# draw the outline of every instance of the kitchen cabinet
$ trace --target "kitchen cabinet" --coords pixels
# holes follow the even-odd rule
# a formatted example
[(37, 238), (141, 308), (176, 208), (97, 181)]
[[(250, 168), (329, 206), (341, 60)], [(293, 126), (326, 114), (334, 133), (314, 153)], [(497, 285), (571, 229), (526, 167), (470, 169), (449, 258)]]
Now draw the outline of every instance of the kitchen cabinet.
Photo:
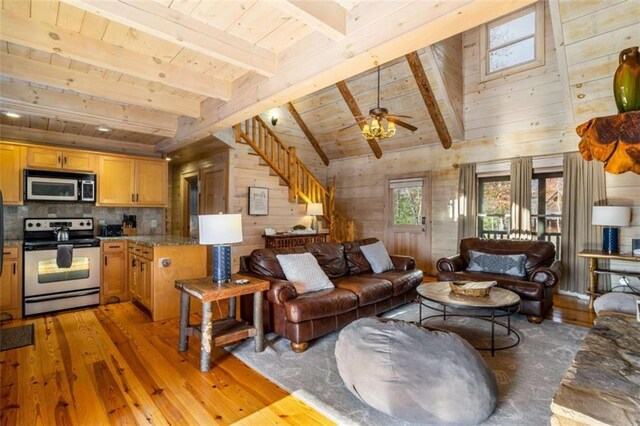
[(101, 275), (100, 304), (104, 304), (128, 301), (130, 299), (127, 276), (127, 254), (125, 241), (103, 241), (101, 245), (101, 254), (102, 258)]
[(0, 276), (0, 319), (4, 320), (13, 319), (18, 319), (22, 317), (22, 273), (21, 250), (19, 246), (5, 246), (3, 253), (3, 270)]
[(23, 146), (0, 143), (0, 164), (3, 164), (0, 168), (0, 189), (3, 194), (3, 199), (5, 204), (10, 205), (22, 204), (22, 200), (23, 190), (22, 185), (23, 179), (22, 172), (24, 165)]
[(130, 295), (132, 299), (149, 311), (154, 322), (179, 316), (179, 309), (180, 293), (175, 288), (175, 280), (180, 279), (198, 278), (206, 275), (206, 246), (194, 244), (182, 245), (148, 245), (129, 242), (127, 268)]
[(27, 147), (27, 167), (32, 168), (63, 169), (68, 171), (87, 172), (95, 172), (95, 154), (74, 150), (63, 150), (40, 147)]
[(110, 206), (133, 206), (166, 207), (168, 198), (168, 166), (165, 160), (152, 160), (100, 155), (98, 162), (98, 205)]

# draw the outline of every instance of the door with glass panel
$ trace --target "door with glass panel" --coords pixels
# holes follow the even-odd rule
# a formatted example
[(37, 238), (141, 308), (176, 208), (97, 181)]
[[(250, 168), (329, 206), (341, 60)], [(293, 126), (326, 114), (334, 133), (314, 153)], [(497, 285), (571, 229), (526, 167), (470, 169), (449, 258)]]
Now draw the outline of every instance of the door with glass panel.
[(427, 274), (431, 272), (431, 226), (430, 203), (430, 173), (418, 176), (395, 178), (389, 178), (387, 186), (387, 228), (385, 244), (391, 254), (408, 255), (414, 257), (416, 261), (416, 266)]

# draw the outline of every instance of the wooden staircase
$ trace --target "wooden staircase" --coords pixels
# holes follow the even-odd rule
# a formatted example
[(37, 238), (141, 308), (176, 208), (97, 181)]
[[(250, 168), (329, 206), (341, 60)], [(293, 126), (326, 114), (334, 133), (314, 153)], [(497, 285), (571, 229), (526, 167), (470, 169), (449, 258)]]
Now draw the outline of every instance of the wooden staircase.
[(319, 181), (296, 155), (296, 148), (284, 145), (271, 129), (260, 117), (257, 116), (233, 126), (236, 142), (248, 144), (276, 174), (289, 189), (288, 198), (290, 202), (307, 203), (322, 203), (324, 208), (323, 218), (330, 230), (330, 237), (332, 241), (339, 242), (354, 239), (354, 232), (353, 221), (346, 218), (335, 209), (335, 177), (328, 189)]

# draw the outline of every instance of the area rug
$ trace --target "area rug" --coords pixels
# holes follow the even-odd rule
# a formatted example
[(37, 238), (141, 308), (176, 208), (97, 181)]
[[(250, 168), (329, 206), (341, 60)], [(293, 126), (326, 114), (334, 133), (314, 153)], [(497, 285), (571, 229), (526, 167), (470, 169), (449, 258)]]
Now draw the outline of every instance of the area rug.
[[(521, 336), (520, 344), (514, 348), (498, 352), (492, 358), (490, 352), (480, 352), (498, 378), (500, 395), (497, 409), (484, 425), (526, 425), (537, 426), (549, 423), (551, 399), (588, 329), (574, 326), (546, 321), (539, 325), (528, 323), (525, 315), (514, 315), (511, 323)], [(288, 341), (273, 334), (266, 335), (266, 350), (261, 353), (254, 353), (254, 342), (250, 339), (226, 349), (253, 368), (340, 425), (411, 425), (388, 416), (366, 405), (348, 391), (338, 372), (334, 354), (335, 344), (338, 336), (337, 332), (311, 342), (308, 350), (300, 354), (293, 353)], [(480, 320), (456, 317), (443, 322), (437, 319), (428, 322), (429, 326), (444, 329), (454, 329), (478, 347), (487, 343), (487, 324)], [(383, 316), (408, 321), (418, 321), (418, 304), (408, 304), (391, 311)], [(497, 344), (508, 343), (508, 338), (503, 330), (498, 330), (504, 336), (498, 339)], [(465, 406), (461, 400), (461, 410)]]
[(29, 324), (27, 325), (19, 326), (0, 329), (0, 351), (3, 351), (28, 346), (34, 344), (34, 331), (33, 324)]

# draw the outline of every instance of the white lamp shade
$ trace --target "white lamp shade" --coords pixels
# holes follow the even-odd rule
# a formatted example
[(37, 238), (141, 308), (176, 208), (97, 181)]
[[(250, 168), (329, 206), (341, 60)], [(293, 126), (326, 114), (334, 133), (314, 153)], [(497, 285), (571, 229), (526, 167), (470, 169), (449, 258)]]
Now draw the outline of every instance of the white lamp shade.
[(630, 225), (631, 208), (627, 206), (594, 206), (592, 213), (592, 225), (597, 225), (613, 227), (625, 227)]
[(323, 215), (323, 204), (321, 203), (311, 203), (307, 204), (307, 215), (315, 216), (319, 215)]
[(214, 215), (199, 215), (199, 243), (205, 245), (227, 244), (241, 242), (243, 238), (242, 231), (242, 223), (241, 214), (218, 214)]

